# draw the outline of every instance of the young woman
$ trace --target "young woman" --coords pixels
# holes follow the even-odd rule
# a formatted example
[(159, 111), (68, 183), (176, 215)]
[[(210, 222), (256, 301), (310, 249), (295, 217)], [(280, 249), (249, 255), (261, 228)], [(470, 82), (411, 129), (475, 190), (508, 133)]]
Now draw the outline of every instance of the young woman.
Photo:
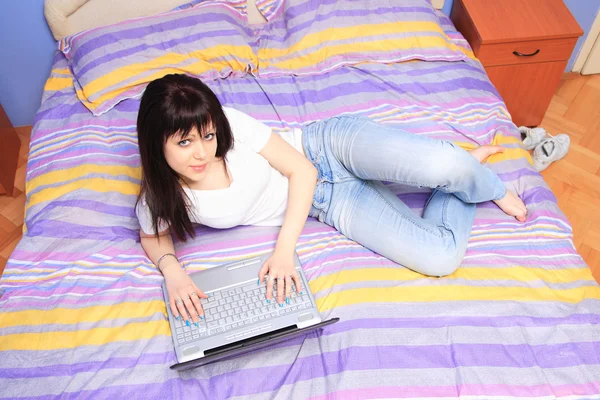
[[(296, 243), (308, 216), (315, 217), (366, 247), (397, 263), (426, 275), (443, 276), (452, 273), (462, 261), (472, 227), (476, 203), (493, 201), (505, 212), (521, 221), (526, 219), (526, 207), (516, 194), (507, 190), (502, 182), (492, 171), (481, 164), (488, 156), (504, 150), (497, 146), (483, 146), (468, 152), (450, 142), (435, 140), (410, 134), (400, 129), (377, 124), (367, 119), (343, 116), (310, 124), (283, 137), (273, 133), (266, 125), (239, 111), (221, 106), (215, 94), (198, 79), (184, 75), (168, 75), (149, 84), (142, 98), (137, 123), (142, 169), (141, 192), (136, 205), (142, 247), (164, 276), (173, 314), (196, 323), (203, 313), (199, 298), (207, 296), (198, 289), (181, 267), (175, 255), (171, 233), (182, 241), (194, 236), (193, 222), (216, 228), (228, 228), (240, 225), (281, 226), (274, 252), (262, 268), (258, 278), (262, 282), (268, 274), (266, 301), (271, 301), (274, 283), (277, 287), (279, 305), (290, 295), (292, 280), (301, 291), (293, 260)], [(434, 189), (421, 216), (417, 216), (380, 181), (388, 181)]]

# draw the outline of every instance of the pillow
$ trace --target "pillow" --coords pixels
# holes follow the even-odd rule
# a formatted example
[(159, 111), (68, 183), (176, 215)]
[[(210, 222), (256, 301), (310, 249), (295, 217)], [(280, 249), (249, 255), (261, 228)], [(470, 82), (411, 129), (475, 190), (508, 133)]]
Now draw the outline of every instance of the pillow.
[(59, 43), (59, 48), (66, 57), (74, 78), (74, 83), (78, 98), (94, 115), (100, 115), (109, 110), (124, 99), (140, 97), (148, 83), (169, 73), (187, 73), (205, 80), (244, 75), (257, 70), (257, 58), (249, 44), (251, 32), (246, 26), (245, 18), (230, 3), (219, 1), (204, 1), (192, 7), (125, 21), (117, 24), (93, 29), (64, 38)]
[(283, 4), (285, 0), (255, 0), (256, 6), (260, 13), (264, 16), (267, 21), (271, 21), (278, 12)]
[(474, 57), (470, 51), (459, 47), (452, 43), (441, 28), (434, 8), (428, 0), (287, 0), (273, 22), (270, 32), (262, 39), (258, 52), (259, 76), (318, 74), (345, 65), (369, 62), (391, 63), (412, 60), (439, 61), (461, 61)]

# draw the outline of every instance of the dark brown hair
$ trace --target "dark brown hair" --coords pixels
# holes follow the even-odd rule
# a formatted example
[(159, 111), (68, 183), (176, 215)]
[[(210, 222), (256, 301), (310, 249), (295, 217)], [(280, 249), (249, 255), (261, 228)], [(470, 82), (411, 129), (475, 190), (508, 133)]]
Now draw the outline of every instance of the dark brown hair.
[(195, 233), (189, 215), (189, 200), (181, 185), (179, 176), (168, 164), (164, 155), (164, 146), (168, 139), (175, 135), (185, 138), (194, 127), (201, 133), (212, 124), (215, 130), (217, 142), (216, 157), (224, 158), (233, 145), (233, 138), (229, 124), (218, 99), (208, 86), (196, 78), (181, 74), (171, 74), (151, 82), (147, 87), (142, 97), (137, 120), (138, 143), (140, 152), (142, 169), (141, 190), (135, 206), (144, 198), (149, 209), (152, 221), (152, 228), (158, 238), (158, 220), (166, 223), (177, 238), (182, 241), (187, 241), (187, 236), (194, 237)]

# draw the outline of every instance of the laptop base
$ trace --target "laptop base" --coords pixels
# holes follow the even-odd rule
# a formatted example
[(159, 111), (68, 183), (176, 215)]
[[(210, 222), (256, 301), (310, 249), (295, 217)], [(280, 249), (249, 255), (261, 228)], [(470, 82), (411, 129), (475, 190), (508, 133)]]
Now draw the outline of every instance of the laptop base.
[(299, 329), (295, 325), (290, 327), (271, 332), (224, 346), (221, 348), (213, 349), (206, 352), (204, 357), (189, 361), (172, 365), (169, 369), (180, 371), (187, 370), (246, 353), (250, 351), (263, 348), (273, 344), (282, 342), (289, 339), (338, 322), (339, 318), (336, 317), (311, 326)]

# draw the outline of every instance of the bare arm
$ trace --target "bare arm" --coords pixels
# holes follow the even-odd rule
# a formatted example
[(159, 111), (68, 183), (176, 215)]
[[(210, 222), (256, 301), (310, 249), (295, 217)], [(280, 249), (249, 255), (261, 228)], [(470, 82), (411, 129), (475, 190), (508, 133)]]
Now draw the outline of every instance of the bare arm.
[[(295, 282), (298, 292), (301, 288), (300, 282), (293, 266), (293, 258), (298, 238), (306, 222), (312, 202), (317, 180), (317, 170), (308, 159), (277, 135), (272, 133), (270, 139), (260, 153), (276, 169), (289, 179), (288, 205), (283, 224), (277, 240), (274, 254), (261, 270), (260, 281), (264, 278), (265, 273), (270, 270), (270, 277), (277, 278), (278, 286), (278, 302), (282, 303), (285, 297), (289, 297), (291, 284), (290, 275)], [(267, 299), (271, 299), (272, 287), (272, 279), (267, 285)]]
[[(174, 315), (177, 319), (180, 315), (184, 320), (193, 323), (197, 323), (203, 312), (199, 299), (208, 297), (197, 287), (181, 267), (180, 263), (175, 257), (167, 256), (160, 261), (160, 271), (164, 276), (169, 296), (169, 304)], [(175, 254), (173, 242), (168, 229), (159, 233), (158, 239), (155, 235), (147, 235), (140, 229), (140, 237), (142, 247), (152, 262), (156, 265), (160, 257), (167, 253)], [(176, 299), (181, 299), (184, 303), (177, 304)], [(197, 296), (189, 295), (195, 292)]]

